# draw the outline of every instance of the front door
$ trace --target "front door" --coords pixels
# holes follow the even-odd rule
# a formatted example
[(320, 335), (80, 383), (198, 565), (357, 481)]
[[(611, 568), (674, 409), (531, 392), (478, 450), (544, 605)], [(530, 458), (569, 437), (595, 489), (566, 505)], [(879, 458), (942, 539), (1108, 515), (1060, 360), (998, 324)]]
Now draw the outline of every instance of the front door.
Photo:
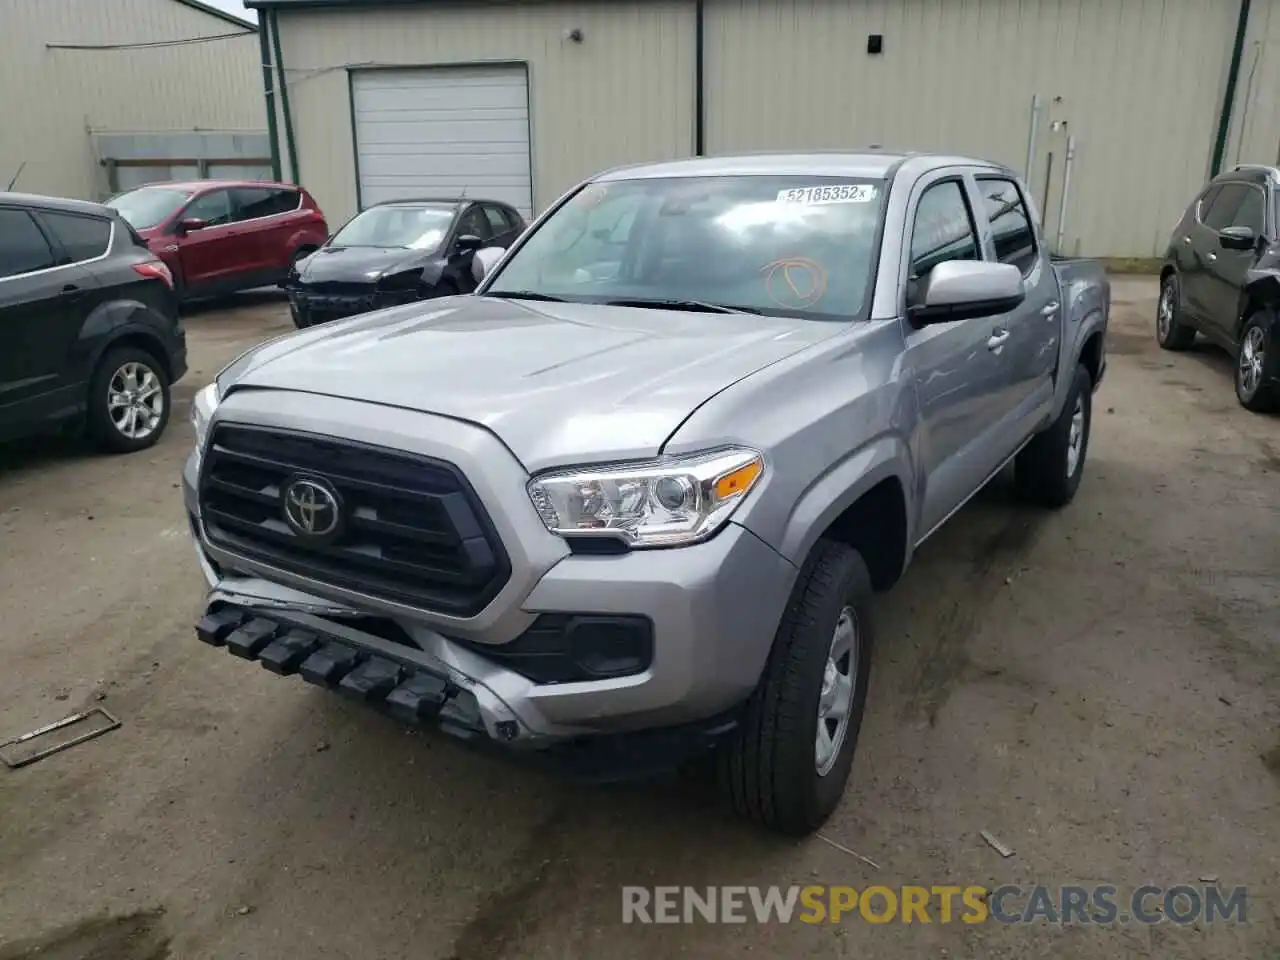
[[(1255, 265), (1259, 256), (1259, 247), (1246, 250), (1233, 250), (1222, 247), (1219, 233), (1214, 238), (1216, 248), (1208, 258), (1205, 280), (1206, 324), (1218, 338), (1226, 342), (1234, 343), (1237, 336), (1242, 306), (1242, 292), (1247, 282), (1249, 272)], [(1218, 227), (1219, 231), (1227, 226), (1245, 227), (1253, 231), (1255, 237), (1263, 237), (1265, 232), (1265, 192), (1261, 186), (1241, 183), (1227, 185), (1240, 193), (1239, 204), (1234, 204), (1228, 222)]]
[[(1001, 337), (1006, 333), (1001, 316), (927, 325), (918, 329), (903, 319), (906, 346), (904, 373), (914, 381), (920, 417), (916, 451), (923, 481), (920, 539), (926, 536), (965, 500), (1005, 459), (999, 427), (1009, 396), (1009, 377)], [(931, 270), (941, 262), (983, 258), (969, 198), (962, 179), (952, 176), (927, 185), (917, 199), (912, 220), (907, 304), (921, 292)]]
[(235, 288), (238, 278), (253, 270), (257, 258), (251, 244), (246, 244), (242, 238), (243, 228), (235, 222), (235, 210), (231, 190), (220, 188), (203, 194), (191, 201), (180, 217), (180, 221), (199, 221), (202, 225), (177, 236), (184, 294), (194, 296), (217, 294)]
[(460, 292), (471, 292), (477, 285), (471, 268), (475, 250), (461, 250), (457, 248), (457, 238), (464, 236), (474, 236), (480, 238), (483, 246), (489, 246), (494, 233), (493, 228), (481, 205), (475, 203), (461, 217), (452, 236), (449, 240), (450, 246), (445, 274), (451, 278)]

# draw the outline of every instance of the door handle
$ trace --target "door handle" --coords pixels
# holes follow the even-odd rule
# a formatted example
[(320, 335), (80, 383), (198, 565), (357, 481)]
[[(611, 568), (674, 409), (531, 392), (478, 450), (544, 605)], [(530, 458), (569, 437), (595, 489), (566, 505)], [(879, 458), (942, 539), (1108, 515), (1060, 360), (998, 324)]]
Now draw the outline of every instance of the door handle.
[(1216, 253), (1211, 252), (1207, 254), (1207, 259), (1210, 261), (1216, 261), (1218, 258)]
[(1053, 301), (1043, 307), (1040, 312), (1043, 316), (1051, 318), (1055, 316), (1060, 308), (1060, 303), (1057, 301)]
[(77, 284), (67, 283), (61, 288), (61, 295), (68, 299), (76, 299), (84, 293)]
[(993, 333), (987, 341), (987, 349), (994, 351), (999, 350), (1010, 337), (1009, 331), (1000, 330)]
[(1184, 244), (1189, 245), (1193, 242), (1190, 236), (1184, 236), (1183, 241)]

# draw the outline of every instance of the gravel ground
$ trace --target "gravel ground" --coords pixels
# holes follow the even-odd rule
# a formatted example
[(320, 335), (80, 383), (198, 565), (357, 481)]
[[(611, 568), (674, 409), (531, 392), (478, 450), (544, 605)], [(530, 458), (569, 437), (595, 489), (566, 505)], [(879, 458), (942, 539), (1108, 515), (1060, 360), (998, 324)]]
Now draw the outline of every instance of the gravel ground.
[[(1052, 516), (1020, 508), (1000, 479), (926, 545), (903, 582), (881, 601), (870, 703), (850, 790), (823, 835), (878, 862), (879, 871), (825, 842), (781, 843), (724, 817), (694, 783), (594, 789), (479, 755), (438, 735), (418, 735), (296, 680), (285, 681), (196, 643), (190, 630), (202, 593), (176, 486), (190, 437), (186, 416), (192, 392), (242, 349), (289, 328), (284, 304), (270, 295), (200, 309), (189, 321), (193, 372), (175, 391), (174, 425), (155, 451), (123, 459), (94, 457), (63, 441), (0, 448), (0, 737), (17, 734), (99, 702), (123, 719), (122, 729), (20, 771), (0, 771), (0, 960), (335, 957), (437, 958), (870, 957), (1266, 958), (1280, 950), (1280, 817), (1280, 589), (1280, 418), (1249, 415), (1234, 402), (1226, 357), (1206, 347), (1178, 357), (1158, 351), (1153, 340), (1154, 282), (1116, 280), (1110, 372), (1099, 396), (1085, 484), (1073, 506)], [(1139, 926), (870, 925), (855, 917), (836, 925), (622, 926), (620, 887), (625, 884), (1062, 884), (1171, 885), (1207, 877), (1249, 886), (1248, 923)], [(1017, 850), (1004, 860), (978, 836), (986, 828)]]

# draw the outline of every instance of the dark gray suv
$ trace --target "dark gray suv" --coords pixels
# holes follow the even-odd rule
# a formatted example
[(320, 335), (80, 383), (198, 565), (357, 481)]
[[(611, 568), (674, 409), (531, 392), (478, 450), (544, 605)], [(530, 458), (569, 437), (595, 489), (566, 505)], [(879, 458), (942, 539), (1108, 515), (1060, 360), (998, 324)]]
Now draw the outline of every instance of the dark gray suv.
[(1240, 166), (1212, 180), (1185, 211), (1170, 240), (1161, 274), (1161, 289), (1157, 312), (1157, 340), (1164, 349), (1179, 351), (1192, 346), (1198, 332), (1228, 351), (1234, 358), (1234, 384), (1240, 404), (1253, 411), (1274, 410), (1280, 398), (1280, 361), (1276, 346), (1280, 300), (1280, 221), (1277, 204), (1280, 169), (1261, 166)]

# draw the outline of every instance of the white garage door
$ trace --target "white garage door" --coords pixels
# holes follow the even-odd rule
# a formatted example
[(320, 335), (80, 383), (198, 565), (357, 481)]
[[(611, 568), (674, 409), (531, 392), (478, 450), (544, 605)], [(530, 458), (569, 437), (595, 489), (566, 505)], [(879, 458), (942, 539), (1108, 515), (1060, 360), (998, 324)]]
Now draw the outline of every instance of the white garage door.
[(463, 195), (505, 201), (516, 207), (527, 218), (532, 216), (527, 76), (523, 65), (364, 70), (353, 74), (353, 104), (361, 206), (398, 198)]

